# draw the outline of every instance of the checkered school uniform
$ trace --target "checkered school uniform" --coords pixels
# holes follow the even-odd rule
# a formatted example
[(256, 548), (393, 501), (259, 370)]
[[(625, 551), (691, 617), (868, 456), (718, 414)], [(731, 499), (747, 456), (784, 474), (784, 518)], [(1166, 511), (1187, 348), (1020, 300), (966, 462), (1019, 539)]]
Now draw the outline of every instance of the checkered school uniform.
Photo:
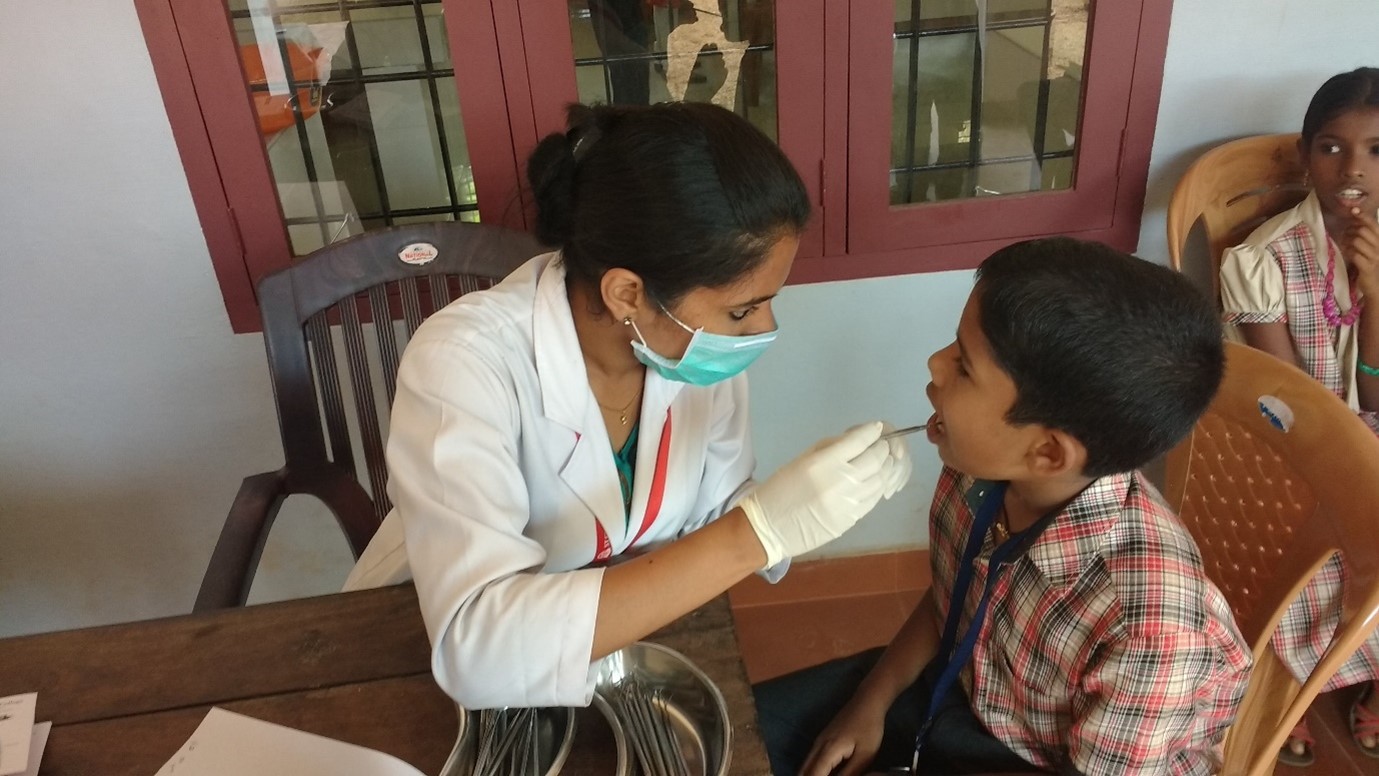
[[(1226, 324), (1286, 322), (1305, 370), (1354, 409), (1379, 434), (1379, 413), (1359, 411), (1355, 385), (1355, 365), (1358, 360), (1358, 336), (1351, 325), (1332, 329), (1322, 310), (1328, 243), (1319, 202), (1314, 193), (1296, 207), (1270, 220), (1250, 235), (1246, 243), (1226, 251), (1221, 268), (1222, 300)], [(1340, 556), (1333, 556), (1287, 610), (1271, 642), (1275, 652), (1300, 682), (1305, 680), (1322, 656), (1340, 620), (1346, 571)], [(1331, 690), (1379, 678), (1379, 631), (1336, 672), (1324, 689)], [(1350, 292), (1344, 258), (1337, 247), (1334, 294), (1341, 311), (1349, 310)]]
[(1303, 369), (1353, 408), (1375, 432), (1379, 434), (1379, 414), (1359, 410), (1356, 380), (1358, 357), (1358, 336), (1353, 326), (1330, 327), (1322, 308), (1329, 243), (1335, 250), (1334, 296), (1341, 312), (1350, 310), (1351, 294), (1344, 256), (1325, 233), (1320, 205), (1314, 193), (1294, 208), (1271, 219), (1252, 233), (1245, 243), (1225, 251), (1220, 272), (1223, 319), (1227, 325), (1286, 322)]
[[(1251, 658), (1221, 593), (1205, 578), (1196, 544), (1141, 475), (1134, 473), (1101, 477), (1065, 508), (1024, 556), (1015, 561), (999, 576), (971, 661), (960, 675), (975, 713), (991, 733), (1026, 760), (1044, 769), (1069, 763), (1085, 774), (1211, 774), (1220, 766), (1220, 746), (1245, 690)], [(937, 485), (931, 515), (933, 588), (940, 624), (945, 621), (963, 547), (988, 484), (945, 468)], [(971, 621), (986, 582), (994, 538), (988, 534), (978, 559), (959, 625), (960, 634)]]

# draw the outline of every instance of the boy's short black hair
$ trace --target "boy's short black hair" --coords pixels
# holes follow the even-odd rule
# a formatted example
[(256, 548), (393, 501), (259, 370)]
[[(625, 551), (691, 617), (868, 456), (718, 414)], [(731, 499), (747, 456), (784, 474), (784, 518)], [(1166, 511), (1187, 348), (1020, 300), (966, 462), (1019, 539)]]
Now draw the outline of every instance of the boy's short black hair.
[(1174, 446), (1191, 428), (1215, 395), (1225, 369), (1221, 326), (1214, 308), (1181, 274), (1097, 243), (1057, 237), (1020, 242), (996, 252), (979, 266), (977, 286), (981, 325), (996, 359), (1017, 386), (1017, 399), (1005, 418), (1014, 425), (1039, 424), (1064, 431), (1080, 441), (1088, 453), (1083, 475), (1093, 477), (1136, 469)]

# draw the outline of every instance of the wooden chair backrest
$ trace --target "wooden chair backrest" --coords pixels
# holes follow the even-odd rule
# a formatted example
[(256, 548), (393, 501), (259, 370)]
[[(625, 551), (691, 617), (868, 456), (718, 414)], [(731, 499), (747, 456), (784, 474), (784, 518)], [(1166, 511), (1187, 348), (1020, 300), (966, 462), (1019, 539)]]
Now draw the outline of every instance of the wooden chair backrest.
[(1225, 250), (1242, 242), (1256, 228), (1269, 218), (1296, 204), (1306, 196), (1305, 171), (1297, 150), (1298, 133), (1248, 137), (1225, 143), (1206, 152), (1192, 164), (1176, 186), (1169, 203), (1167, 225), (1170, 260), (1172, 266), (1181, 272), (1184, 251), (1189, 232), (1199, 219), (1203, 222), (1212, 264), (1213, 299), (1219, 296), (1218, 277), (1219, 262)]
[[(546, 250), (532, 235), (486, 225), (458, 222), (437, 222), (377, 229), (319, 249), (286, 269), (266, 276), (257, 284), (264, 336), (285, 456), (288, 490), (296, 492), (295, 483), (339, 479), (342, 473), (357, 484), (333, 486), (359, 491), (347, 500), (358, 506), (338, 516), (356, 554), (360, 553), (391, 506), (385, 491), (387, 473), (383, 457), (383, 438), (396, 387), (396, 375), (402, 351), (422, 320), (461, 295), (493, 285), (529, 258)], [(363, 459), (368, 492), (358, 486), (356, 454)], [(341, 354), (348, 393), (341, 382)], [(346, 397), (352, 397), (352, 412), (346, 412)]]
[[(1227, 737), (1223, 774), (1264, 774), (1272, 772), (1277, 750), (1319, 690), (1379, 624), (1379, 537), (1373, 523), (1379, 500), (1379, 437), (1344, 403), (1301, 370), (1247, 346), (1227, 342), (1227, 372), (1218, 396), (1191, 432), (1167, 457), (1165, 497), (1198, 541), (1207, 573), (1228, 599), (1242, 633), (1253, 647), (1256, 663), (1238, 719)], [(1327, 653), (1304, 683), (1299, 684), (1273, 653), (1268, 643), (1283, 613), (1317, 570), (1336, 552), (1342, 552), (1347, 572), (1342, 618)]]

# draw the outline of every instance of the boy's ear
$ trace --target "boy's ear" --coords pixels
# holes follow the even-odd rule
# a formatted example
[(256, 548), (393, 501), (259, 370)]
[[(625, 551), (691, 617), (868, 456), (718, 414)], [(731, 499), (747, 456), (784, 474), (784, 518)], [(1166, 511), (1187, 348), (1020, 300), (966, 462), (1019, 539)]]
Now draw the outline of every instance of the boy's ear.
[(1086, 447), (1073, 436), (1061, 430), (1045, 428), (1034, 446), (1030, 449), (1028, 461), (1031, 470), (1035, 475), (1043, 477), (1078, 475), (1084, 470), (1087, 457)]

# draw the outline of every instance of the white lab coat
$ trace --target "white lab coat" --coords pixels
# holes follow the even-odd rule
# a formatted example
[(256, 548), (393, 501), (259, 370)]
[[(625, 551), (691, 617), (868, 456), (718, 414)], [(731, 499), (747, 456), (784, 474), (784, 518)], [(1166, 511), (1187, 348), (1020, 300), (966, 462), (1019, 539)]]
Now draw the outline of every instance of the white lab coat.
[(563, 265), (554, 252), (533, 258), (493, 289), (464, 296), (426, 320), (406, 349), (400, 370), (387, 447), (393, 508), (351, 574), (346, 589), (369, 587), (414, 578), (429, 637), (435, 678), (446, 692), (465, 707), (588, 705), (594, 689), (589, 657), (603, 570), (589, 563), (670, 541), (722, 515), (750, 488), (754, 457), (749, 431), (747, 382), (744, 375), (704, 388), (668, 381), (646, 370), (630, 517), (626, 517), (609, 437), (588, 381), (567, 298)]

